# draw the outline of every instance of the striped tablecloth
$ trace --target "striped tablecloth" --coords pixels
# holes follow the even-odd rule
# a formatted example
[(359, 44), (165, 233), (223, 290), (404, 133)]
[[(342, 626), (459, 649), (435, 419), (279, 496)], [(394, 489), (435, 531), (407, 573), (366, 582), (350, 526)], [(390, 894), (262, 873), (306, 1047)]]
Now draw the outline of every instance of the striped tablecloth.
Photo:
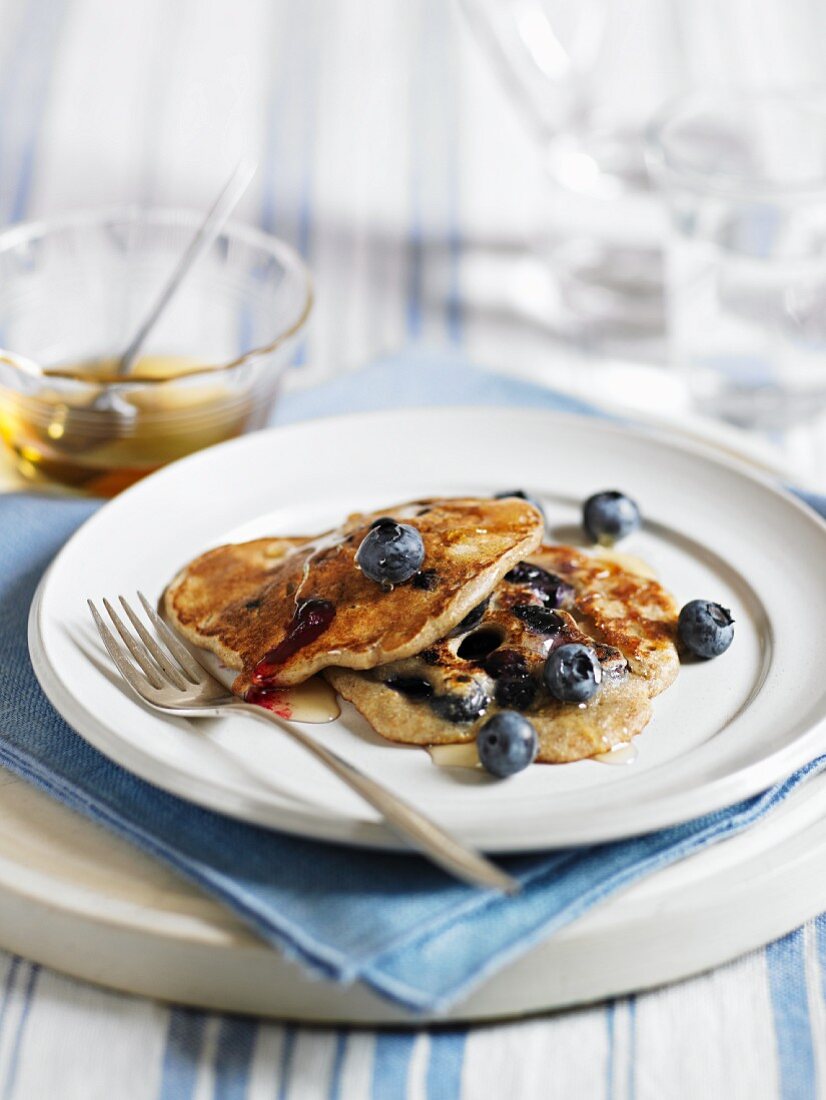
[(826, 1081), (826, 1008), (825, 1004), (826, 922), (822, 919), (760, 951), (709, 974), (666, 989), (552, 1017), (471, 1029), (412, 1033), (303, 1029), (161, 1005), (85, 986), (21, 960), (0, 957), (0, 1096), (5, 1100), (385, 1100), (667, 1100), (686, 1097), (707, 1100), (798, 1100), (825, 1095)]
[[(306, 255), (318, 281), (318, 304), (297, 384), (316, 382), (412, 341), (462, 348), (472, 358), (521, 371), (541, 367), (553, 381), (557, 330), (525, 313), (511, 288), (531, 290), (536, 274), (524, 254), (545, 218), (549, 199), (537, 155), (445, 0), (4, 0), (0, 0), (0, 223), (102, 203), (135, 201), (204, 206), (242, 152), (258, 157), (261, 168), (239, 215), (289, 239)], [(799, 1098), (826, 1094), (826, 922), (819, 921), (729, 966), (675, 987), (545, 1019), (472, 1029), (411, 1033), (300, 1029), (164, 1006), (87, 987), (17, 958), (0, 955), (0, 1100), (180, 1100), (216, 1098), (287, 1100), (566, 1098)]]

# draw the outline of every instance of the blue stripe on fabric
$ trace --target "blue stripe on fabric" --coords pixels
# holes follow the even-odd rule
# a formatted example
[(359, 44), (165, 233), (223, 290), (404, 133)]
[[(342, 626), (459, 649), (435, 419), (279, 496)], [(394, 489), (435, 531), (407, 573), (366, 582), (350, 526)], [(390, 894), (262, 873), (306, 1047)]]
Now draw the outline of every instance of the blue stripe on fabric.
[(606, 1082), (605, 1093), (607, 1100), (614, 1100), (614, 1092), (613, 1087), (615, 1067), (615, 1051), (616, 1001), (610, 1001), (605, 1007), (605, 1022), (607, 1037), (606, 1070), (605, 1069)]
[[(282, 153), (279, 146), (279, 114), (290, 90), (294, 90), (299, 84), (290, 75), (297, 71), (302, 75), (299, 102), (303, 109), (301, 129), (305, 139), (302, 151), (301, 188), (297, 209), (294, 244), (305, 260), (309, 258), (313, 224), (312, 197), (316, 142), (315, 116), (317, 103), (319, 76), (318, 51), (309, 49), (309, 37), (315, 21), (307, 18), (306, 9), (297, 5), (289, 10), (295, 13), (298, 21), (285, 28), (282, 21), (273, 19), (273, 33), (280, 40), (287, 39), (290, 44), (290, 65), (282, 64), (275, 66), (273, 71), (278, 74), (271, 82), (267, 93), (266, 128), (261, 170), (262, 187), (260, 221), (265, 232), (276, 233), (279, 207), (276, 200), (276, 185)], [(302, 340), (293, 357), (293, 366), (301, 366), (306, 360), (306, 341)], [(296, 61), (296, 50), (301, 52)]]
[(66, 8), (65, 0), (51, 3), (46, 14), (36, 1), (32, 5), (35, 16), (30, 48), (32, 60), (36, 66), (34, 86), (28, 89), (27, 104), (30, 115), (27, 135), (22, 150), (18, 177), (10, 211), (10, 220), (14, 222), (23, 219), (28, 209), (34, 173), (35, 155), (55, 66), (54, 55), (58, 46)]
[[(312, 215), (312, 192), (316, 142), (314, 120), (319, 73), (317, 63), (303, 65), (304, 71), (311, 74), (312, 94), (306, 96), (305, 103), (304, 133), (305, 137), (303, 156), (301, 191), (298, 210), (297, 247), (302, 257), (309, 262), (313, 224)], [(296, 349), (293, 359), (293, 366), (299, 367), (305, 363), (307, 358), (307, 344), (304, 338)], [(305, 45), (305, 59), (310, 54)], [(316, 51), (312, 51), (314, 57)]]
[(301, 190), (298, 209), (297, 240), (297, 249), (305, 259), (309, 260), (313, 224), (312, 219), (312, 198), (315, 140), (314, 112), (315, 104), (314, 97), (309, 97), (304, 120), (304, 127), (306, 139), (303, 155)]
[(448, 24), (445, 28), (445, 40), (452, 48), (452, 52), (446, 52), (443, 61), (445, 68), (443, 84), (446, 104), (445, 115), (447, 131), (448, 187), (447, 201), (448, 229), (446, 242), (449, 261), (449, 282), (446, 306), (446, 322), (448, 339), (455, 347), (463, 343), (463, 318), (461, 284), (462, 241), (459, 216), (460, 196), (459, 121), (456, 106), (457, 101), (452, 74), (459, 71), (459, 60), (456, 55), (458, 43), (455, 14), (446, 5), (441, 10), (446, 14)]
[(461, 1094), (463, 1065), (467, 1039), (467, 1031), (462, 1030), (433, 1033), (430, 1037), (430, 1054), (426, 1082), (426, 1100), (460, 1100)]
[(213, 1100), (244, 1100), (249, 1082), (253, 1054), (258, 1031), (258, 1022), (252, 1019), (228, 1016), (223, 1018), (220, 1025), (216, 1048)]
[(635, 1100), (636, 1092), (636, 1061), (637, 999), (635, 995), (627, 997), (628, 1021), (628, 1057), (626, 1091), (627, 1100)]
[(451, 226), (448, 237), (448, 248), (450, 259), (450, 282), (446, 307), (448, 336), (451, 343), (456, 346), (462, 346), (464, 334), (464, 325), (461, 283), (461, 268), (462, 242), (458, 222), (457, 202), (451, 202), (450, 220)]
[[(5, 165), (10, 159), (8, 148), (8, 126), (11, 109), (12, 94), (19, 82), (19, 67), (24, 54), (23, 46), (26, 38), (26, 30), (29, 20), (31, 4), (21, 7), (14, 33), (9, 35), (9, 44), (3, 54), (0, 69), (0, 119), (5, 125), (0, 127), (0, 165)], [(5, 185), (0, 190), (0, 201), (5, 199)]]
[(408, 336), (412, 341), (421, 338), (423, 330), (422, 298), (423, 292), (423, 248), (421, 224), (419, 212), (414, 208), (408, 240), (408, 286), (406, 315)]
[(428, 79), (424, 38), (425, 29), (421, 11), (417, 15), (417, 40), (414, 54), (415, 60), (411, 83), (410, 103), (411, 117), (410, 121), (411, 143), (410, 168), (410, 225), (407, 242), (408, 268), (406, 311), (406, 326), (408, 338), (412, 341), (420, 339), (423, 332), (423, 247), (421, 165), (423, 151), (421, 138), (423, 127), (421, 85), (422, 78)]
[(278, 131), (276, 125), (276, 104), (279, 98), (280, 82), (275, 74), (280, 70), (275, 66), (267, 95), (268, 102), (265, 117), (265, 130), (260, 170), (261, 188), (260, 223), (262, 229), (269, 233), (274, 233), (277, 219), (277, 209), (275, 199), (275, 167), (277, 162), (278, 144)]
[(184, 1008), (174, 1008), (170, 1012), (162, 1069), (162, 1077), (157, 1100), (187, 1100), (194, 1095), (200, 1058), (203, 1050), (207, 1015), (201, 1011)]
[(7, 1074), (2, 1094), (3, 1100), (12, 1100), (15, 1088), (20, 1061), (20, 1054), (22, 1047), (22, 1043), (34, 996), (35, 987), (40, 971), (39, 965), (30, 963), (30, 969), (23, 997), (23, 1005), (12, 1045)]
[(147, 71), (147, 87), (143, 95), (140, 126), (141, 134), (140, 143), (135, 142), (140, 179), (136, 192), (141, 206), (148, 208), (158, 205), (158, 184), (168, 170), (162, 159), (162, 123), (168, 117), (170, 106), (170, 75), (174, 70), (183, 46), (183, 36), (188, 14), (184, 3), (158, 5), (158, 13), (163, 15), (163, 26), (157, 30), (151, 53), (145, 60)]
[[(287, 1100), (290, 1079), (292, 1070), (296, 1036), (295, 1029), (287, 1026), (284, 1030), (280, 1055), (279, 1074), (279, 1086), (276, 1100)], [(301, 1098), (293, 1098), (293, 1100), (301, 1100)]]
[[(421, 8), (417, 31), (418, 35), (411, 85), (410, 225), (408, 235), (407, 335), (413, 342), (424, 336), (426, 232), (430, 227), (425, 218), (421, 165), (426, 165), (433, 152), (430, 129), (436, 123), (440, 128), (436, 143), (437, 154), (445, 158), (446, 175), (444, 252), (447, 259), (448, 284), (445, 296), (445, 323), (448, 341), (455, 346), (462, 345), (463, 325), (460, 283), (460, 265), (462, 245), (458, 215), (459, 180), (458, 129), (452, 76), (455, 70), (455, 61), (450, 48), (456, 42), (450, 8), (436, 0)], [(434, 121), (434, 98), (439, 102), (438, 118)]]
[(348, 1033), (343, 1030), (338, 1030), (336, 1038), (336, 1044), (330, 1078), (329, 1100), (347, 1100), (342, 1094), (342, 1076), (348, 1038)]
[[(608, 1100), (615, 1100), (616, 1093), (615, 1084), (619, 1071), (617, 1064), (617, 1001), (611, 1001), (605, 1007), (605, 1022), (607, 1034), (607, 1044), (605, 1078), (605, 1094)], [(627, 1057), (625, 1089), (620, 1091), (629, 1100), (634, 1100), (636, 1093), (636, 995), (631, 995), (622, 1002), (626, 1005), (628, 1034), (627, 1041)]]
[(11, 990), (15, 982), (22, 960), (18, 957), (12, 957), (3, 986), (2, 993), (0, 996), (0, 1037), (2, 1037), (3, 1027), (7, 1011)]
[[(813, 923), (814, 927), (815, 947), (817, 953), (818, 969), (820, 981), (820, 991), (821, 999), (826, 1001), (826, 912), (816, 917)], [(819, 1082), (821, 1093), (826, 1087), (826, 1082)]]
[[(0, 130), (0, 165), (12, 164), (13, 152), (9, 134), (12, 111), (19, 111), (14, 95), (25, 77), (26, 69), (30, 61), (27, 45), (31, 35), (35, 5), (34, 0), (30, 0), (22, 6), (15, 32), (3, 57), (2, 78), (0, 85), (0, 118), (5, 124)], [(5, 211), (7, 190), (11, 192), (12, 186), (7, 189), (5, 179), (0, 186), (0, 211)], [(13, 184), (15, 192), (18, 185)], [(4, 216), (1, 220), (10, 220)]]
[(377, 1035), (374, 1056), (372, 1089), (371, 1094), (372, 1100), (406, 1100), (408, 1093), (407, 1087), (411, 1057), (416, 1039), (415, 1034), (396, 1032), (384, 1032)]
[(824, 1000), (826, 1000), (826, 913), (820, 915), (816, 918), (814, 923), (821, 987), (821, 993)]
[(807, 1100), (814, 1095), (816, 1077), (806, 975), (804, 933), (801, 928), (764, 948), (772, 1006), (778, 1061), (780, 1093), (782, 1100)]

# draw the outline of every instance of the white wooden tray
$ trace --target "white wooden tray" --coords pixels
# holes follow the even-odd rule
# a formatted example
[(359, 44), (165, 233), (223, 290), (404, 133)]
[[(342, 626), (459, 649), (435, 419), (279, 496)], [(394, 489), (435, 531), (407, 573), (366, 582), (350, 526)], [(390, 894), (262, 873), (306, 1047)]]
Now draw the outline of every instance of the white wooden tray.
[[(201, 1006), (305, 1021), (418, 1025), (435, 1018), (414, 1016), (391, 1007), (360, 986), (346, 988), (310, 979), (243, 928), (232, 916), (171, 872), (14, 777), (0, 771), (0, 946), (74, 976), (129, 992)], [(443, 1019), (470, 1021), (535, 1013), (659, 985), (711, 968), (783, 934), (826, 909), (826, 778), (823, 774), (795, 793), (768, 821), (639, 884), (607, 902), (493, 977)]]

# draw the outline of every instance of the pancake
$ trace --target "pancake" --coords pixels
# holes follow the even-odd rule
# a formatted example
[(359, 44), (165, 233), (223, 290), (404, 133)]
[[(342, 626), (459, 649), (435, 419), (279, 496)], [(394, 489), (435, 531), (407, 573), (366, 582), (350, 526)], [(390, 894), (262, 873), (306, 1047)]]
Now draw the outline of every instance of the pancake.
[(649, 573), (643, 574), (639, 565), (621, 555), (608, 555), (603, 552), (593, 556), (568, 546), (544, 546), (531, 557), (532, 561), (572, 584), (576, 594), (574, 613), (584, 629), (596, 639), (619, 649), (627, 659), (630, 669), (645, 680), (651, 697), (667, 688), (678, 676), (680, 664), (676, 641), (676, 626), (679, 608), (674, 599)]
[[(416, 656), (362, 673), (336, 668), (326, 669), (325, 676), (340, 695), (351, 702), (382, 737), (398, 742), (431, 745), (474, 741), (482, 724), (500, 709), (519, 709), (535, 726), (539, 743), (538, 762), (564, 763), (603, 753), (634, 738), (651, 718), (650, 697), (672, 682), (679, 666), (675, 644), (677, 609), (672, 597), (655, 581), (617, 563), (590, 557), (571, 547), (543, 546), (529, 560), (544, 570), (554, 569), (556, 576), (519, 566), (504, 579), (466, 629), (440, 641)], [(540, 676), (548, 652), (571, 641), (594, 646), (603, 669), (603, 682), (594, 696), (584, 704), (561, 703), (550, 696)]]
[[(189, 642), (214, 652), (228, 667), (239, 672), (232, 689), (241, 696), (252, 686), (284, 687), (299, 683), (329, 665), (363, 670), (411, 656), (446, 635), (491, 591), (510, 568), (540, 545), (544, 523), (538, 509), (522, 499), (440, 499), (415, 501), (370, 514), (352, 515), (343, 526), (316, 539), (275, 538), (219, 547), (195, 559), (176, 576), (163, 595), (164, 616)], [(406, 583), (387, 589), (365, 577), (355, 562), (355, 553), (374, 520), (385, 515), (418, 528), (426, 552), (421, 571)]]

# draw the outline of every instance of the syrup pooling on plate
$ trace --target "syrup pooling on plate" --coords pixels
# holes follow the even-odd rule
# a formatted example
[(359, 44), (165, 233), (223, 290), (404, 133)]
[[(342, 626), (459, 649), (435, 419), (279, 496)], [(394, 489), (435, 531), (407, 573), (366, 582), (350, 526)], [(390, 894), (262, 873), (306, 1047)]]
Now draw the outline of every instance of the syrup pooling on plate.
[[(278, 688), (265, 684), (251, 686), (244, 696), (246, 702), (263, 707), (282, 719), (305, 723), (322, 724), (331, 722), (338, 718), (341, 712), (337, 696), (326, 681), (318, 676), (314, 676), (291, 688)], [(222, 684), (227, 685), (227, 676), (231, 682), (235, 672), (213, 653), (196, 646), (184, 639), (187, 646), (201, 665)]]
[(455, 744), (433, 745), (428, 747), (428, 752), (434, 765), (445, 768), (481, 768), (481, 763), (475, 742)]
[(615, 766), (626, 766), (634, 763), (637, 759), (639, 754), (636, 745), (631, 743), (618, 746), (604, 753), (595, 755), (591, 759), (599, 763)]
[(247, 692), (246, 701), (263, 707), (283, 719), (306, 723), (321, 724), (330, 722), (338, 718), (341, 712), (336, 694), (328, 684), (319, 677), (315, 676), (301, 684), (291, 688), (253, 687)]

